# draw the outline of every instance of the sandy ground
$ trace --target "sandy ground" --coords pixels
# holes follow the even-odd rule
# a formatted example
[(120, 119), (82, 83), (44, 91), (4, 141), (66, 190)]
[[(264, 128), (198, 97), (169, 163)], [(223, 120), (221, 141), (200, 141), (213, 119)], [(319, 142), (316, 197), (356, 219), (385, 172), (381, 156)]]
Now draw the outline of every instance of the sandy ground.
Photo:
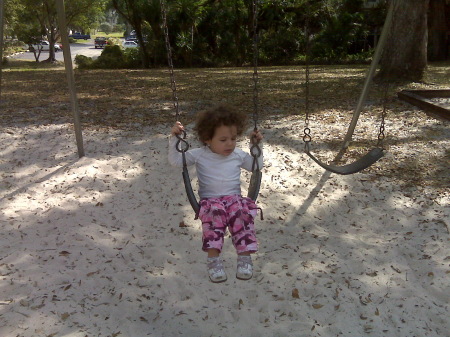
[[(371, 168), (361, 173), (345, 176), (326, 173), (302, 152), (302, 120), (292, 117), (265, 121), (262, 126), (265, 139), (265, 167), (259, 202), (264, 211), (264, 220), (256, 220), (260, 251), (254, 256), (255, 274), (250, 281), (240, 281), (235, 278), (236, 255), (228, 238), (223, 255), (228, 275), (226, 283), (214, 284), (208, 280), (205, 267), (206, 257), (200, 248), (200, 223), (195, 218), (184, 193), (180, 171), (167, 165), (168, 125), (119, 130), (83, 130), (86, 157), (78, 159), (72, 126), (66, 122), (34, 125), (0, 126), (0, 337), (31, 336), (131, 336), (206, 336), (254, 337), (271, 336), (450, 336), (450, 271), (449, 224), (450, 214), (449, 165), (450, 131), (448, 123), (428, 117), (419, 110), (402, 112), (388, 123), (388, 154)], [(346, 126), (338, 120), (330, 125), (312, 121), (316, 150), (325, 161), (336, 154), (327, 147), (328, 140), (341, 136)], [(357, 127), (364, 130), (374, 127), (369, 117)], [(243, 174), (243, 186), (246, 190), (247, 176)]]

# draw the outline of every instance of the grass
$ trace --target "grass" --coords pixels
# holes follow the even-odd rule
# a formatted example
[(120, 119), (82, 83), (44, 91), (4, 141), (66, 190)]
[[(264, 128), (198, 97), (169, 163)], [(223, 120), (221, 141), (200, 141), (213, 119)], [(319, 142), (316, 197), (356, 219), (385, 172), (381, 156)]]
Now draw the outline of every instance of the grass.
[(103, 36), (109, 38), (117, 38), (119, 39), (124, 37), (124, 33), (122, 31), (120, 32), (113, 32), (108, 34), (104, 32), (98, 31), (94, 34), (91, 34), (91, 38), (94, 39), (99, 36)]
[[(169, 74), (166, 68), (138, 70), (75, 70), (76, 89), (83, 128), (99, 129), (119, 128), (138, 133), (141, 126), (160, 124), (170, 126), (176, 119), (173, 105)], [(1, 92), (2, 106), (0, 113), (0, 126), (33, 125), (53, 123), (72, 123), (72, 114), (66, 76), (63, 64), (53, 64), (22, 61), (9, 61), (3, 72)], [(339, 149), (346, 127), (339, 127), (349, 121), (363, 86), (368, 66), (327, 66), (313, 66), (311, 70), (310, 97), (311, 114), (314, 121), (313, 134), (316, 142), (321, 139), (322, 145), (334, 151)], [(180, 120), (185, 124), (192, 122), (196, 112), (218, 103), (229, 103), (250, 114), (253, 110), (253, 68), (212, 68), (175, 70), (180, 111)], [(286, 118), (292, 122), (292, 131), (301, 139), (303, 133), (305, 100), (304, 81), (304, 68), (300, 66), (260, 67), (259, 74), (258, 125), (263, 129), (270, 129), (274, 120)], [(425, 83), (392, 84), (389, 88), (388, 109), (388, 122), (393, 123), (409, 123), (409, 118), (424, 120), (423, 114), (416, 113), (411, 106), (397, 99), (397, 92), (403, 89), (435, 89), (448, 88), (448, 74), (450, 70), (450, 62), (429, 65)], [(437, 161), (430, 162), (429, 158), (416, 155), (409, 165), (404, 159), (401, 167), (385, 165), (380, 173), (413, 185), (418, 183), (418, 166), (422, 175), (433, 178), (421, 179), (427, 184), (442, 185), (442, 165)], [(374, 143), (373, 130), (377, 130), (382, 108), (384, 87), (373, 84), (366, 101), (370, 108), (366, 108), (361, 118), (370, 124), (367, 130), (358, 128), (358, 138), (349, 150), (350, 157), (354, 154), (358, 156)], [(403, 139), (399, 136), (394, 136), (388, 127), (388, 142), (396, 147), (402, 146)], [(412, 134), (410, 142), (427, 143), (432, 135), (423, 139), (415, 139)]]
[[(172, 97), (168, 72), (164, 69), (128, 70), (75, 70), (75, 77), (80, 109), (89, 112), (85, 119), (87, 123), (115, 126), (125, 125), (129, 122), (138, 123), (159, 123), (173, 120)], [(52, 116), (61, 116), (61, 107), (66, 106), (67, 111), (69, 97), (63, 63), (52, 64), (10, 60), (4, 68), (2, 95), (4, 99), (2, 112), (4, 120), (14, 120), (14, 110), (18, 107), (29, 109), (37, 107), (43, 108), (48, 119)], [(217, 102), (226, 102), (235, 104), (243, 110), (253, 111), (253, 85), (251, 68), (194, 68), (174, 71), (177, 83), (179, 102), (185, 121), (191, 122), (195, 112)], [(313, 113), (332, 116), (334, 111), (352, 112), (363, 85), (368, 66), (343, 66), (315, 66), (311, 68), (310, 91), (310, 105)], [(259, 104), (262, 118), (303, 114), (305, 101), (304, 82), (304, 69), (301, 65), (287, 67), (260, 67), (259, 72)], [(448, 86), (448, 77), (450, 62), (429, 65), (427, 72), (427, 83), (394, 84), (390, 86), (390, 110), (402, 109), (396, 99), (396, 92), (403, 89), (442, 88)], [(383, 96), (384, 86), (373, 85), (367, 101), (379, 106)], [(56, 107), (54, 102), (61, 102)]]

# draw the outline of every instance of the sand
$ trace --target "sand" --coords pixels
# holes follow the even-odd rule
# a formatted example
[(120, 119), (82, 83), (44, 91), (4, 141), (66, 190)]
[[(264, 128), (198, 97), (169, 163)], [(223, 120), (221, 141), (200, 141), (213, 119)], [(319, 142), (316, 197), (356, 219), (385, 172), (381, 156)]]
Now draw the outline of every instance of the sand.
[[(253, 337), (270, 336), (450, 336), (450, 271), (449, 224), (450, 214), (449, 163), (450, 131), (448, 124), (415, 110), (404, 112), (388, 123), (388, 154), (369, 169), (355, 175), (341, 176), (325, 172), (302, 153), (302, 118), (274, 118), (263, 123), (265, 164), (261, 190), (258, 201), (264, 212), (264, 219), (256, 222), (260, 251), (254, 255), (255, 273), (250, 281), (235, 279), (236, 255), (228, 237), (223, 254), (228, 280), (220, 284), (210, 283), (205, 268), (206, 256), (201, 250), (201, 229), (186, 198), (180, 172), (167, 164), (168, 124), (122, 130), (86, 128), (83, 133), (86, 156), (78, 159), (72, 125), (66, 122), (34, 125), (0, 125), (0, 337), (31, 336), (131, 336), (193, 336)], [(316, 150), (326, 161), (336, 154), (327, 147), (327, 141), (345, 128), (344, 124), (321, 125), (313, 121)], [(370, 119), (358, 127), (364, 129), (372, 126)], [(243, 190), (247, 189), (247, 175), (243, 175)]]

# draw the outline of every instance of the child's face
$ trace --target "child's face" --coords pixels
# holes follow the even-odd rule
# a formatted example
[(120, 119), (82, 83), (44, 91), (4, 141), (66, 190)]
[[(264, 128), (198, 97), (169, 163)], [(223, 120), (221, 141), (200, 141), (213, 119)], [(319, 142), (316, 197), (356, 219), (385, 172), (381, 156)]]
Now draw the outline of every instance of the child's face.
[(229, 126), (221, 125), (215, 129), (214, 135), (211, 139), (206, 141), (207, 146), (208, 145), (212, 152), (225, 156), (230, 155), (234, 150), (236, 146), (237, 136), (237, 126)]

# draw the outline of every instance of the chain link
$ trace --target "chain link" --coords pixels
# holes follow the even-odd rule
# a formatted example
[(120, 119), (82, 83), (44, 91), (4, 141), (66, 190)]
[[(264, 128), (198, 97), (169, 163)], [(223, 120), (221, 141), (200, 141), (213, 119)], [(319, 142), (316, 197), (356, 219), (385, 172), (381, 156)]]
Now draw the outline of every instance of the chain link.
[[(259, 56), (258, 47), (259, 38), (258, 33), (258, 0), (253, 0), (252, 4), (253, 22), (253, 64), (254, 68), (253, 75), (253, 113), (254, 131), (257, 131), (258, 120), (259, 110), (259, 94), (258, 79), (259, 81), (258, 72), (258, 60)], [(252, 172), (256, 169), (259, 170), (259, 164), (257, 158), (261, 156), (262, 151), (257, 142), (254, 142), (252, 138), (252, 145), (250, 149), (250, 152), (253, 157)]]
[(175, 79), (174, 72), (173, 60), (172, 51), (169, 38), (169, 34), (167, 22), (167, 13), (164, 0), (160, 0), (161, 11), (162, 17), (162, 28), (164, 33), (166, 49), (167, 53), (168, 64), (170, 75), (170, 80), (172, 92), (173, 105), (175, 109), (176, 115), (176, 120), (179, 121), (179, 108), (177, 91), (177, 87)]
[(379, 129), (378, 139), (377, 146), (378, 147), (384, 148), (383, 142), (385, 138), (385, 120), (387, 113), (387, 104), (389, 88), (389, 84), (387, 82), (385, 85), (384, 99), (383, 102), (383, 109), (381, 117), (381, 121)]
[(309, 127), (310, 119), (309, 121), (310, 113), (310, 94), (309, 90), (310, 74), (309, 60), (310, 48), (309, 24), (310, 23), (306, 19), (305, 28), (306, 49), (305, 56), (305, 123), (303, 140), (305, 144), (305, 149), (309, 149), (309, 145), (312, 140), (311, 134), (311, 130)]
[(253, 92), (253, 114), (254, 130), (257, 131), (258, 117), (259, 103), (258, 72), (258, 60), (259, 56), (258, 45), (259, 40), (258, 31), (257, 26), (258, 28), (258, 0), (253, 0), (252, 4), (253, 14), (253, 67), (254, 65), (253, 80), (254, 85)]
[[(164, 33), (168, 64), (170, 76), (170, 81), (172, 93), (173, 107), (174, 105), (176, 116), (176, 121), (179, 121), (179, 115), (180, 117), (176, 81), (175, 81), (173, 61), (172, 51), (169, 38), (169, 34), (167, 22), (167, 13), (164, 0), (160, 0), (161, 11), (162, 17), (162, 29)], [(181, 134), (177, 134), (176, 136), (178, 140), (176, 146), (177, 151), (183, 153), (183, 162), (185, 162), (185, 158), (184, 154), (190, 147), (189, 143), (185, 140), (187, 135), (184, 129)]]

